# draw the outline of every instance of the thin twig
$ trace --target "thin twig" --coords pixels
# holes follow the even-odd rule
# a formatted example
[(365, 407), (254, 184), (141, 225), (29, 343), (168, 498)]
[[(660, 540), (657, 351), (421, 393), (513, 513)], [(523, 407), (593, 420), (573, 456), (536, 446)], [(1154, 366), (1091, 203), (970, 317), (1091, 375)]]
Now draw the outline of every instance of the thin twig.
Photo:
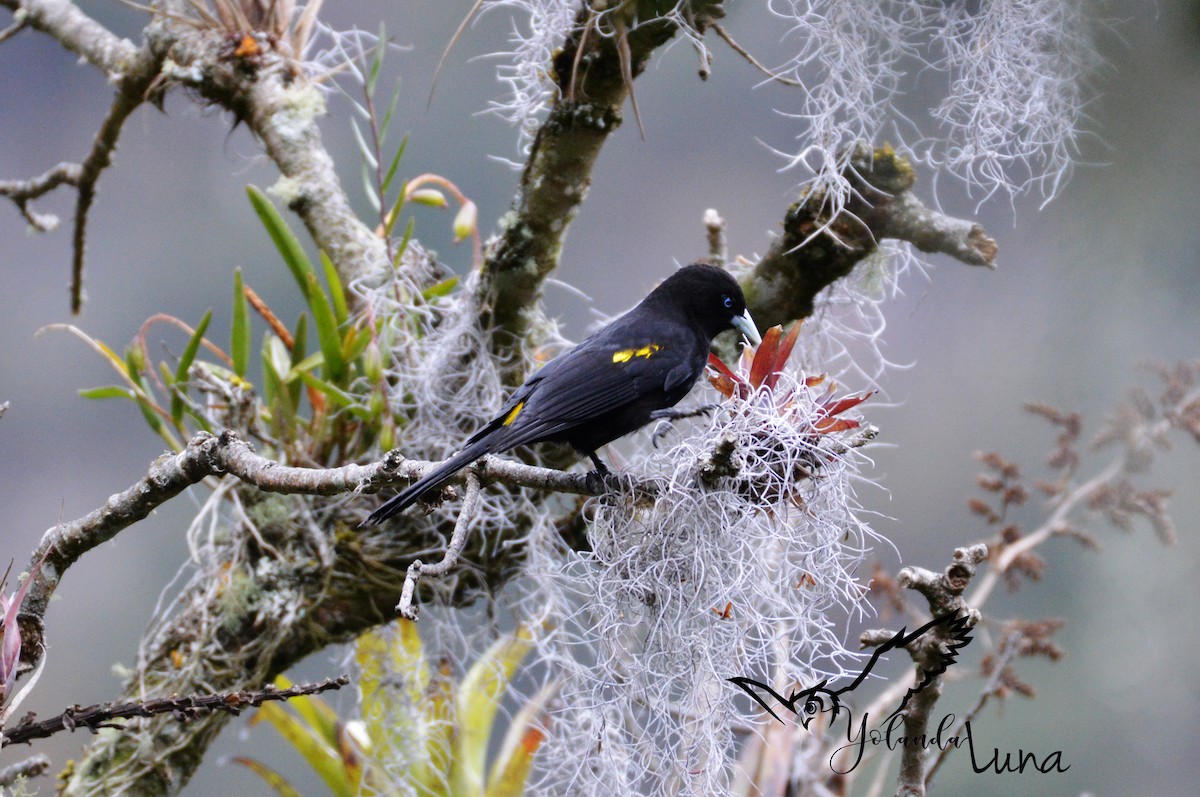
[(479, 11), (484, 0), (477, 0), (462, 20), (444, 49), (439, 59), (434, 71), (427, 100), (426, 111), (431, 108), (437, 84), (441, 73), (449, 54)]
[(629, 42), (628, 32), (621, 14), (616, 14), (613, 19), (616, 32), (616, 44), (622, 78), (625, 82), (632, 109), (639, 132), (640, 137), (644, 142), (646, 135), (634, 90), (633, 57)]
[(413, 561), (409, 567), (404, 582), (400, 599), (396, 607), (398, 613), (404, 618), (415, 621), (418, 615), (418, 608), (415, 604), (415, 589), (422, 576), (442, 576), (455, 566), (466, 544), (471, 523), (474, 519), (480, 492), (479, 478), (472, 473), (468, 473), (466, 494), (452, 533), (451, 539), (441, 560), (436, 563), (426, 564), (418, 560)]
[(180, 697), (168, 697), (116, 704), (98, 704), (86, 707), (72, 706), (54, 718), (34, 723), (32, 713), (3, 735), (2, 746), (19, 743), (29, 743), (33, 740), (48, 737), (63, 730), (86, 728), (94, 733), (102, 728), (121, 728), (113, 720), (153, 716), (159, 714), (170, 713), (182, 722), (207, 713), (222, 712), (237, 715), (247, 708), (255, 708), (268, 701), (284, 701), (303, 695), (312, 695), (341, 688), (349, 683), (349, 676), (344, 675), (315, 683), (297, 685), (281, 690), (269, 685), (259, 690)]
[(1123, 471), (1125, 463), (1125, 456), (1116, 459), (1097, 475), (1065, 495), (1048, 518), (1037, 529), (1002, 549), (987, 573), (982, 578), (970, 597), (971, 605), (977, 607), (983, 606), (1000, 579), (1017, 557), (1042, 544), (1065, 527), (1066, 518), (1074, 508)]
[(38, 232), (49, 232), (56, 228), (59, 222), (58, 217), (52, 214), (39, 214), (29, 209), (29, 203), (61, 185), (78, 185), (82, 169), (79, 164), (63, 162), (39, 176), (26, 180), (0, 181), (0, 196), (6, 196), (12, 200), (28, 223)]
[[(969, 628), (980, 622), (980, 614), (963, 600), (962, 593), (975, 574), (978, 564), (987, 558), (987, 546), (980, 544), (955, 550), (952, 564), (941, 575), (913, 567), (904, 567), (896, 577), (900, 585), (917, 591), (925, 596), (934, 617), (950, 612), (967, 619)], [(915, 665), (924, 675), (923, 687), (913, 694), (903, 714), (904, 734), (909, 738), (925, 738), (933, 708), (941, 695), (944, 665), (937, 659), (945, 655), (944, 648), (950, 646), (952, 640), (947, 629), (940, 629), (931, 639), (906, 647)], [(896, 797), (912, 797), (925, 794), (925, 778), (926, 750), (920, 745), (904, 745), (901, 751)]]
[(112, 158), (125, 121), (142, 103), (153, 80), (153, 76), (141, 79), (125, 81), (118, 92), (109, 111), (93, 141), (92, 147), (80, 168), (79, 177), (75, 184), (78, 191), (74, 223), (72, 272), (70, 293), (71, 297), (71, 312), (76, 315), (81, 311), (83, 299), (83, 271), (88, 213), (95, 196), (96, 184), (104, 170), (112, 163)]
[(799, 81), (783, 77), (776, 74), (760, 62), (748, 51), (737, 43), (719, 23), (713, 23), (709, 26), (737, 53), (745, 59), (753, 66), (772, 80), (790, 86), (803, 88), (804, 84)]
[(27, 19), (23, 14), (16, 17), (14, 22), (3, 30), (0, 30), (0, 44), (18, 33), (27, 26)]

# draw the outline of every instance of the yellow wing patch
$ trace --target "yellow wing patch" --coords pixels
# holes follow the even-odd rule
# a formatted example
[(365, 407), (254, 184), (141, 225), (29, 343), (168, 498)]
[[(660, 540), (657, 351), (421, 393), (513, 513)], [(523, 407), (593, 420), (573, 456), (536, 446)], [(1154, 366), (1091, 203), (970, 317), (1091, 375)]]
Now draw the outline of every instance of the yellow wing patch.
[(612, 354), (612, 363), (624, 363), (630, 361), (635, 357), (648, 358), (657, 352), (662, 348), (659, 344), (652, 343), (637, 349), (626, 349), (617, 351)]
[(511, 425), (516, 419), (525, 406), (525, 402), (523, 401), (517, 404), (505, 417), (502, 423), (503, 426)]

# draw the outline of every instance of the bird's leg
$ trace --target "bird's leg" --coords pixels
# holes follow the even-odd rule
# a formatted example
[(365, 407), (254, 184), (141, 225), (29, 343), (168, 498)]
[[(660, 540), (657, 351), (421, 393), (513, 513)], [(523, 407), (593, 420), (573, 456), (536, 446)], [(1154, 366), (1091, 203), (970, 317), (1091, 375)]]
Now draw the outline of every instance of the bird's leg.
[(595, 451), (592, 451), (587, 454), (595, 466), (595, 472), (602, 476), (607, 476), (610, 472), (605, 463), (600, 459)]
[(586, 474), (586, 484), (589, 490), (594, 493), (599, 494), (606, 491), (607, 485), (607, 479), (611, 476), (611, 472), (605, 464), (598, 456), (595, 451), (585, 452), (596, 468)]
[(677, 420), (699, 416), (707, 416), (721, 406), (716, 403), (708, 403), (689, 410), (680, 410), (673, 408), (665, 408), (650, 412), (650, 419), (662, 421), (656, 428), (652, 435), (652, 446), (657, 449), (660, 440), (671, 427), (671, 422)]

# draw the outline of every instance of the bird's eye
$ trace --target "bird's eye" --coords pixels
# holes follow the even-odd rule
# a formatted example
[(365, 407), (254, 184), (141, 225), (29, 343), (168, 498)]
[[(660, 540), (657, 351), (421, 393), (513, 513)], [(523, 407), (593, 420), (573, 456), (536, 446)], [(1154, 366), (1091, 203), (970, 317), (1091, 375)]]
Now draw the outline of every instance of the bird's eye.
[(732, 309), (734, 305), (734, 299), (730, 296), (725, 296), (723, 299), (723, 306), (727, 309)]

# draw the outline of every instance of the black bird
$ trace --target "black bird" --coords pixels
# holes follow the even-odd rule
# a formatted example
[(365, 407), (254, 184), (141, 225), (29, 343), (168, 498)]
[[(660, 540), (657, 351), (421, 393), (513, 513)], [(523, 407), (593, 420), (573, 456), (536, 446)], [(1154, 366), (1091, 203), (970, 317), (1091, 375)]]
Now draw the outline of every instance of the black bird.
[(657, 418), (674, 417), (668, 410), (688, 394), (704, 369), (712, 339), (726, 329), (735, 328), (756, 344), (761, 339), (747, 310), (742, 290), (732, 276), (721, 268), (697, 264), (681, 268), (656, 287), (639, 305), (532, 374), (510, 397), (498, 416), (474, 434), (459, 452), (375, 510), (362, 525), (378, 523), (404, 510), (426, 493), (442, 486), (457, 472), (484, 455), (540, 441), (564, 441), (591, 459), (600, 474), (608, 472), (595, 450)]

